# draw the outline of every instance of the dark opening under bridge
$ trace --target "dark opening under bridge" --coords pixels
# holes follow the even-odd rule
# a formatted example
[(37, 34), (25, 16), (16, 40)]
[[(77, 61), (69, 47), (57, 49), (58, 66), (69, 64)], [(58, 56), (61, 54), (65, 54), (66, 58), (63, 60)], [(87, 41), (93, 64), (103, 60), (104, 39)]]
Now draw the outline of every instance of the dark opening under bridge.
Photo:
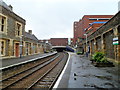
[(60, 52), (67, 51), (74, 52), (75, 51), (72, 47), (68, 46), (52, 46), (52, 49), (57, 51)]

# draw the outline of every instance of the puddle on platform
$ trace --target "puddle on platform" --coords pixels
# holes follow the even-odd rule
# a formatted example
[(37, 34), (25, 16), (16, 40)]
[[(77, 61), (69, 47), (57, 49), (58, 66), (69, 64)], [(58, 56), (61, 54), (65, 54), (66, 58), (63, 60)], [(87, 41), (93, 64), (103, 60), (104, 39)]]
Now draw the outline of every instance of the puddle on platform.
[(101, 79), (112, 80), (112, 76), (99, 76), (96, 75), (94, 76)]

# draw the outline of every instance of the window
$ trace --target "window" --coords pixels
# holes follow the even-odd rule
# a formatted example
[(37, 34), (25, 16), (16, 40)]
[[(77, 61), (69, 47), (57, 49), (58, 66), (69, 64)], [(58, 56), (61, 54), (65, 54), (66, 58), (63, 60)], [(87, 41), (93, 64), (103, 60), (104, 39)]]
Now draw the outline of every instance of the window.
[(22, 34), (22, 24), (21, 24), (17, 22), (16, 25), (16, 36), (21, 36)]
[(6, 32), (6, 25), (7, 27), (6, 22), (6, 17), (1, 15), (0, 16), (0, 32)]
[(101, 18), (98, 20), (109, 20), (111, 18)]
[(0, 41), (0, 56), (3, 56), (5, 52), (5, 41)]
[(109, 20), (111, 18), (89, 18), (89, 20)]
[(97, 20), (97, 18), (89, 18), (89, 20)]

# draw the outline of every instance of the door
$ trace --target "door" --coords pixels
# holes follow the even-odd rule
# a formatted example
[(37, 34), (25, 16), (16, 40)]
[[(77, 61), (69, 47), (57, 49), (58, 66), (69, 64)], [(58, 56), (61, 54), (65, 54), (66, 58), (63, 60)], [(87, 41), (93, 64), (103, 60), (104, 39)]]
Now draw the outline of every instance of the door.
[(19, 57), (19, 43), (16, 43), (15, 46), (15, 56), (18, 57)]

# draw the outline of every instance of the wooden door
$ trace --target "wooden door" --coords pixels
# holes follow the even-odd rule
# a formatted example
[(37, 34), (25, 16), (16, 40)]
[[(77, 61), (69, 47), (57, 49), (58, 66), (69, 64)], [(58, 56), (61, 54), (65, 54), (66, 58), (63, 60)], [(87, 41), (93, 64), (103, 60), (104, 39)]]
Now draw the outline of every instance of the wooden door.
[(16, 43), (15, 46), (15, 56), (18, 57), (19, 57), (19, 43)]

